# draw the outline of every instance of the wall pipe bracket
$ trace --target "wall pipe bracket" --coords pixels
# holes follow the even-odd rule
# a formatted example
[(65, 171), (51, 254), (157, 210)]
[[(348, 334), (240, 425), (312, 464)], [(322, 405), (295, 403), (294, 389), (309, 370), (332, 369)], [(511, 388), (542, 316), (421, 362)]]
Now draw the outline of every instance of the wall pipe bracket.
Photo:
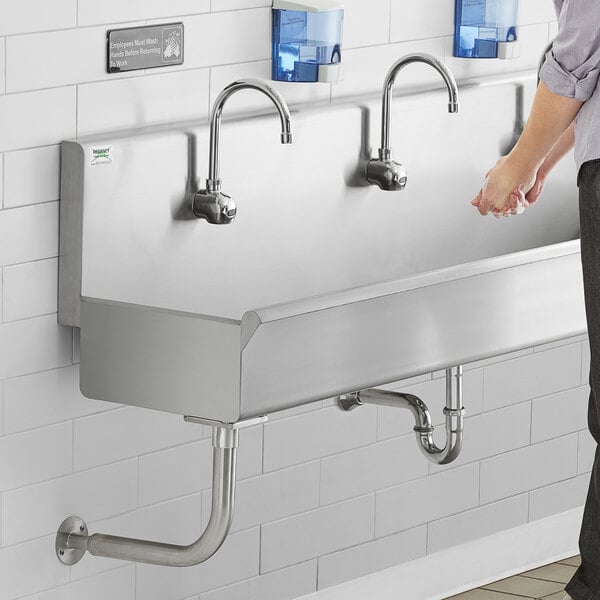
[(415, 418), (415, 425), (414, 429), (419, 447), (426, 458), (435, 464), (448, 464), (455, 460), (460, 454), (462, 447), (465, 410), (462, 403), (463, 397), (462, 384), (463, 366), (446, 369), (446, 405), (444, 409), (446, 424), (446, 445), (440, 449), (435, 443), (433, 437), (434, 429), (429, 409), (421, 399), (412, 394), (374, 389), (368, 389), (338, 397), (338, 406), (346, 412), (365, 404), (370, 404), (409, 409)]
[(236, 476), (236, 455), (239, 442), (239, 429), (268, 421), (266, 416), (235, 423), (223, 423), (186, 415), (185, 422), (208, 425), (213, 428), (212, 510), (207, 527), (200, 537), (190, 545), (182, 546), (151, 541), (101, 534), (88, 535), (87, 526), (81, 518), (74, 516), (68, 517), (60, 526), (57, 533), (55, 546), (58, 559), (66, 565), (76, 564), (88, 552), (93, 555), (165, 566), (192, 566), (207, 560), (220, 548), (229, 533), (234, 511)]

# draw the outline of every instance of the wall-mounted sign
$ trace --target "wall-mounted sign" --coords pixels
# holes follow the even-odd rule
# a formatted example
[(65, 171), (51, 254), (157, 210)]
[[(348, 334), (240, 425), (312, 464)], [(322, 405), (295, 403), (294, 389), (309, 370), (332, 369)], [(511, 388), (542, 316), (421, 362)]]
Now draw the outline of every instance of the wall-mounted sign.
[(183, 23), (171, 23), (167, 24), (129, 28), (115, 29), (107, 31), (107, 71), (111, 73), (168, 66), (183, 64), (184, 58), (184, 28)]

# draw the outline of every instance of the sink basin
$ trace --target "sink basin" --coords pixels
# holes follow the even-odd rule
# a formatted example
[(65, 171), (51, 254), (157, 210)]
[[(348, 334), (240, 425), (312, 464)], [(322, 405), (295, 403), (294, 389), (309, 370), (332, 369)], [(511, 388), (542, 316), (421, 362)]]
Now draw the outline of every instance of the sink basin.
[[(461, 115), (447, 115), (445, 90), (397, 97), (393, 107), (394, 156), (406, 166), (410, 180), (404, 193), (387, 193), (361, 182), (361, 162), (378, 143), (380, 108), (379, 98), (365, 98), (293, 112), (295, 144), (280, 146), (276, 115), (225, 121), (221, 134), (223, 190), (237, 199), (238, 215), (233, 225), (213, 226), (191, 217), (183, 199), (187, 188), (207, 172), (208, 130), (205, 124), (192, 123), (140, 132), (122, 132), (63, 143), (59, 321), (81, 328), (81, 389), (88, 397), (230, 422), (585, 332), (579, 251), (575, 168), (568, 159), (556, 170), (539, 205), (519, 217), (499, 220), (480, 217), (468, 203), (514, 129), (519, 85), (529, 103), (535, 88), (535, 75), (473, 81), (461, 88)], [(93, 164), (94, 149), (111, 146), (112, 163)]]

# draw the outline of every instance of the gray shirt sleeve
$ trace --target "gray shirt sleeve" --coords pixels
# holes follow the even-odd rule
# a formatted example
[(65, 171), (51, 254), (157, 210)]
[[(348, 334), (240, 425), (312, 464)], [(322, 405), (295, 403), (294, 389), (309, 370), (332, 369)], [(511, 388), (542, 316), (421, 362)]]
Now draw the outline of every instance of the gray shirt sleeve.
[(596, 89), (600, 72), (600, 0), (563, 0), (558, 20), (558, 33), (552, 50), (548, 53), (540, 74), (540, 78), (552, 92), (584, 102), (589, 99)]
[(560, 14), (562, 8), (563, 0), (552, 0), (554, 1), (555, 11), (557, 16), (557, 20), (559, 18)]

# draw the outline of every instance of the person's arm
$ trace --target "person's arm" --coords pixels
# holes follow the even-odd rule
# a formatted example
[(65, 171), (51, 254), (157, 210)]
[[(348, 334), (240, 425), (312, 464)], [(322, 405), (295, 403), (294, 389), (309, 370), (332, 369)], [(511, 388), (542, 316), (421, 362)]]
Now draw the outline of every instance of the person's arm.
[(538, 171), (561, 137), (570, 126), (583, 103), (551, 92), (543, 81), (538, 88), (530, 116), (518, 142), (511, 152), (504, 158), (488, 173), (485, 184), (477, 197), (472, 202), (483, 216), (491, 212), (511, 212), (510, 195), (517, 187), (525, 195), (534, 187)]
[(527, 206), (531, 206), (538, 200), (542, 193), (548, 176), (552, 170), (562, 159), (567, 154), (573, 149), (575, 141), (574, 123), (572, 123), (558, 141), (552, 150), (542, 164), (536, 175), (536, 180), (532, 189), (525, 195), (524, 199)]
[[(558, 35), (540, 73), (541, 80), (529, 120), (518, 143), (510, 154), (499, 162), (489, 173), (483, 188), (473, 203), (483, 215), (491, 211), (497, 213), (510, 213), (510, 193), (516, 188), (527, 194), (535, 184), (538, 172), (574, 119), (583, 104), (593, 93), (598, 83), (600, 59), (600, 2), (596, 0), (564, 0), (559, 18)], [(562, 147), (562, 142), (557, 148), (558, 153)]]

